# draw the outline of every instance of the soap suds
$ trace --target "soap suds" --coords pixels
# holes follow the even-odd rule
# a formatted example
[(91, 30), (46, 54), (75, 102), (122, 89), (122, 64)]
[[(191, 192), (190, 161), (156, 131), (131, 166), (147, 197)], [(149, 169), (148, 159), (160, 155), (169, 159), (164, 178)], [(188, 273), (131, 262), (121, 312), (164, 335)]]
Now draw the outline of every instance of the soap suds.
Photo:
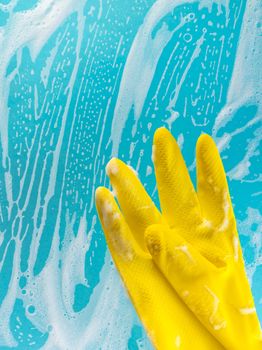
[(175, 249), (177, 251), (182, 251), (188, 258), (191, 262), (195, 264), (195, 261), (190, 253), (187, 245), (182, 245), (180, 246), (176, 246)]
[(253, 306), (252, 308), (248, 307), (246, 308), (241, 308), (239, 309), (240, 313), (244, 315), (248, 315), (256, 313), (256, 310)]
[(181, 344), (181, 337), (180, 336), (176, 336), (175, 344), (177, 348), (180, 348)]
[(119, 171), (118, 167), (116, 163), (116, 160), (114, 158), (107, 164), (106, 169), (106, 173), (108, 176), (113, 175), (117, 175), (118, 171)]

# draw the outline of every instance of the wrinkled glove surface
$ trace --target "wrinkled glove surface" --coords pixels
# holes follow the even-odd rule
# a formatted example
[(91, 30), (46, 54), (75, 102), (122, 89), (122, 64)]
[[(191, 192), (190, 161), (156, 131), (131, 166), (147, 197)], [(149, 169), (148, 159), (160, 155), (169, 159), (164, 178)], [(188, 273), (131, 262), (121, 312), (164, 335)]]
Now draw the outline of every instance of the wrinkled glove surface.
[(113, 194), (105, 188), (98, 188), (96, 194), (96, 205), (111, 254), (136, 309), (154, 345), (160, 350), (183, 349), (238, 349), (262, 349), (261, 331), (246, 273), (224, 170), (219, 154), (212, 139), (205, 134), (200, 137), (197, 144), (197, 193), (193, 187), (185, 164), (176, 141), (166, 129), (160, 128), (155, 132), (153, 148), (153, 158), (161, 209), (160, 213), (130, 167), (117, 159), (112, 159), (107, 166), (107, 172), (119, 205), (115, 201)]

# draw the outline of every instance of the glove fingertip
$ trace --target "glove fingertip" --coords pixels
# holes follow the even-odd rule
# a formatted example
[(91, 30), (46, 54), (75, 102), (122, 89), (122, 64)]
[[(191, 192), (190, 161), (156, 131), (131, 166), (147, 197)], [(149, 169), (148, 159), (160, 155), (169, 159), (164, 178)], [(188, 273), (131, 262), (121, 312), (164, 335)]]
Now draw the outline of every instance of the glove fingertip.
[(116, 175), (118, 173), (121, 162), (119, 159), (114, 157), (115, 158), (113, 158), (107, 163), (106, 168), (106, 172), (107, 176), (111, 177), (112, 176)]
[(153, 156), (154, 163), (158, 158), (159, 157), (155, 157), (156, 155), (161, 156), (162, 159), (164, 155), (169, 147), (168, 146), (169, 144), (174, 142), (174, 139), (170, 132), (166, 129), (166, 128), (163, 127), (159, 128), (155, 131), (153, 145), (153, 153), (156, 153)]
[(98, 210), (99, 211), (106, 197), (109, 195), (110, 191), (106, 188), (102, 186), (101, 186), (97, 188), (95, 192), (95, 198), (96, 206)]
[(164, 237), (163, 226), (161, 225), (156, 224), (154, 225), (149, 226), (145, 232), (145, 239), (146, 245), (152, 257), (156, 257), (159, 256), (164, 247)]
[(199, 157), (205, 160), (210, 154), (218, 153), (217, 147), (214, 141), (210, 135), (206, 134), (201, 134), (197, 141), (196, 151), (197, 153), (197, 157)]
[(98, 187), (95, 194), (96, 204), (97, 209), (100, 220), (104, 228), (108, 230), (113, 228), (117, 225), (119, 225), (118, 220), (119, 222), (120, 214), (119, 209), (116, 203), (112, 194), (107, 188), (103, 187)]
[(156, 129), (154, 136), (154, 143), (160, 141), (164, 140), (167, 136), (168, 137), (172, 136), (170, 132), (164, 127), (159, 127), (161, 128)]

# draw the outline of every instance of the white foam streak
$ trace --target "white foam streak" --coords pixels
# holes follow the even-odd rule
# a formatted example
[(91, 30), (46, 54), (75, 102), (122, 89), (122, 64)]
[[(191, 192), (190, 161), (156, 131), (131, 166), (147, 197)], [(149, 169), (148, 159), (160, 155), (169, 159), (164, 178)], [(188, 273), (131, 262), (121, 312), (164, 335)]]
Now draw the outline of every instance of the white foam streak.
[(4, 165), (8, 152), (8, 115), (7, 102), (9, 89), (10, 79), (4, 77), (10, 60), (14, 54), (25, 46), (29, 47), (33, 61), (37, 56), (39, 52), (50, 36), (69, 15), (75, 11), (79, 11), (83, 6), (84, 1), (82, 0), (77, 3), (73, 0), (63, 0), (63, 7), (59, 1), (51, 0), (41, 0), (34, 9), (21, 12), (12, 12), (8, 24), (0, 29), (0, 50), (1, 54), (0, 77), (1, 84), (0, 87), (0, 116), (0, 133), (3, 150), (3, 163)]
[[(219, 150), (222, 151), (230, 146), (230, 142), (234, 136), (242, 132), (252, 125), (261, 121), (261, 88), (262, 72), (259, 65), (262, 60), (262, 38), (260, 34), (260, 28), (254, 24), (260, 21), (260, 0), (249, 0), (247, 3), (242, 25), (235, 63), (231, 80), (227, 96), (227, 102), (225, 106), (216, 118), (213, 130), (213, 135), (219, 145)], [(235, 130), (230, 133), (226, 131), (219, 139), (217, 136), (219, 130), (232, 120), (237, 110), (242, 106), (253, 104), (258, 106), (257, 116), (250, 121), (243, 127)], [(259, 143), (261, 140), (261, 130), (258, 129), (254, 139), (248, 141), (246, 153), (243, 159), (229, 174), (232, 179), (243, 180), (249, 173), (250, 159), (257, 154)]]
[[(185, 23), (185, 18), (181, 18), (181, 22), (179, 26), (172, 31), (168, 30), (167, 26), (163, 24), (160, 30), (158, 30), (153, 39), (152, 34), (156, 26), (163, 17), (169, 13), (176, 7), (183, 4), (195, 3), (195, 0), (172, 0), (158, 0), (152, 6), (146, 16), (143, 23), (139, 29), (131, 47), (125, 66), (121, 81), (120, 88), (114, 114), (111, 133), (112, 143), (112, 153), (115, 157), (117, 155), (122, 133), (130, 111), (134, 106), (135, 125), (133, 129), (134, 134), (137, 122), (139, 118), (151, 83), (155, 72), (158, 61), (165, 47), (175, 31)], [(203, 0), (200, 3), (202, 7), (212, 6), (213, 3), (224, 4), (223, 0), (219, 1)], [(200, 40), (194, 54), (192, 60), (198, 56), (198, 52), (202, 38)], [(168, 107), (173, 108), (176, 101), (175, 95)], [(176, 94), (180, 91), (178, 87)]]

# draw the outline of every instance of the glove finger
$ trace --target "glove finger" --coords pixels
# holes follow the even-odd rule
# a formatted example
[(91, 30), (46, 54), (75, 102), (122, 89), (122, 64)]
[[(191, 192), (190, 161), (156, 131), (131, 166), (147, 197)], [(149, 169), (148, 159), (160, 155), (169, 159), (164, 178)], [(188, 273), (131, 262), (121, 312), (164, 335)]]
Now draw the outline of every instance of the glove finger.
[(200, 214), (198, 200), (183, 158), (179, 148), (175, 140), (168, 130), (164, 128), (159, 128), (155, 133), (154, 137), (153, 152), (153, 158), (161, 207), (162, 212), (168, 223), (171, 227), (179, 225), (183, 227), (186, 223), (187, 225), (198, 219)]
[(119, 264), (124, 263), (128, 263), (128, 261), (132, 261), (136, 255), (143, 253), (134, 238), (119, 208), (111, 192), (107, 189), (103, 187), (99, 187), (96, 191), (96, 206), (100, 221), (102, 225), (111, 254), (118, 267)]
[(209, 272), (214, 266), (207, 260), (188, 242), (174, 230), (170, 230), (167, 226), (157, 224), (159, 225), (153, 225), (148, 228), (145, 234), (145, 240), (149, 251), (152, 256), (154, 261), (176, 290), (183, 286), (188, 288), (188, 283), (190, 284), (192, 280), (201, 275)]
[[(184, 302), (194, 314), (202, 323), (206, 329), (228, 349), (238, 349), (238, 347), (232, 347), (235, 342), (232, 338), (232, 334), (236, 334), (234, 328), (239, 329), (238, 325), (242, 324), (240, 338), (243, 334), (243, 340), (244, 348), (258, 349), (260, 344), (253, 342), (255, 347), (248, 345), (246, 341), (251, 344), (253, 337), (254, 341), (259, 332), (259, 323), (257, 318), (246, 278), (244, 275), (239, 274), (239, 270), (234, 271), (234, 276), (227, 270), (217, 268), (200, 254), (196, 249), (180, 236), (176, 232), (162, 225), (153, 225), (148, 228), (145, 235), (146, 243), (154, 261), (177, 293)], [(232, 300), (232, 292), (237, 291), (234, 295)], [(242, 296), (244, 291), (245, 297)], [(242, 305), (241, 309), (238, 305)]]
[(210, 136), (206, 135), (201, 135), (198, 140), (196, 153), (197, 159), (197, 192), (203, 216), (215, 224), (216, 226), (226, 224), (230, 215), (232, 213), (231, 204), (227, 182), (225, 173), (219, 153), (214, 142)]
[(223, 349), (204, 327), (200, 326), (199, 321), (195, 318), (173, 290), (173, 289), (159, 270), (155, 266), (149, 253), (145, 253), (139, 246), (133, 236), (112, 195), (106, 188), (99, 187), (96, 192), (96, 204), (100, 220), (102, 224), (110, 251), (116, 265), (135, 307), (141, 319), (149, 334), (152, 334), (152, 340), (158, 349), (171, 349), (176, 342), (180, 345), (180, 340), (185, 348), (192, 348), (193, 344), (192, 337), (188, 337), (188, 333), (193, 334), (198, 343), (200, 348), (207, 349)]
[[(154, 261), (174, 289), (189, 308), (205, 325), (209, 324), (208, 319), (208, 315), (212, 315), (214, 304), (214, 299), (206, 292), (204, 285), (208, 275), (213, 274), (216, 268), (191, 245), (174, 231), (162, 225), (152, 225), (147, 229), (145, 238), (148, 249), (151, 254)], [(220, 323), (219, 318), (214, 321)]]
[(144, 233), (147, 227), (153, 224), (162, 222), (161, 214), (158, 210), (140, 182), (133, 170), (118, 159), (114, 158), (107, 164), (107, 175), (108, 175), (124, 216), (128, 225), (133, 233), (137, 241), (143, 249), (145, 248)]

